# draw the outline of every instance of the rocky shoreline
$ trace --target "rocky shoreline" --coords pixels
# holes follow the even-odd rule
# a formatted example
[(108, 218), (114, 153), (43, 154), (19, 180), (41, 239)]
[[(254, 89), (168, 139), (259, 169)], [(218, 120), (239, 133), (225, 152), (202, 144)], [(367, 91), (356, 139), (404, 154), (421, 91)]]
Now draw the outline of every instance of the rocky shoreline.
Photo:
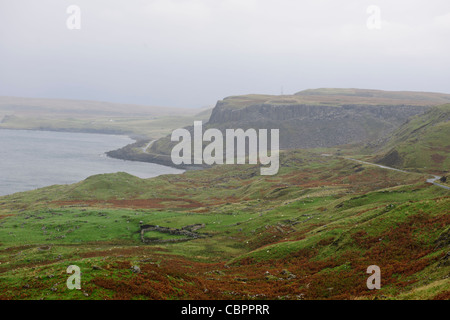
[(110, 151), (106, 153), (109, 157), (122, 160), (133, 161), (145, 162), (158, 164), (178, 169), (187, 170), (199, 170), (207, 168), (209, 166), (203, 165), (175, 165), (172, 161), (171, 157), (168, 155), (144, 152), (142, 152), (142, 148), (146, 146), (149, 142), (149, 140), (140, 140), (121, 148), (116, 150)]

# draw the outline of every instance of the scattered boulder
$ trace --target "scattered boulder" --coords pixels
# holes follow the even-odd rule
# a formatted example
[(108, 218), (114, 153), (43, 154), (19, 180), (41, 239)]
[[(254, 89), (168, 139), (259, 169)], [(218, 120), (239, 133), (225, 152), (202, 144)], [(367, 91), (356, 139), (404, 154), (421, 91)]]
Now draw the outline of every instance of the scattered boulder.
[(137, 273), (137, 274), (141, 272), (141, 270), (139, 266), (133, 266), (130, 268), (133, 273)]
[(269, 281), (279, 280), (278, 278), (274, 276), (269, 274), (270, 275), (268, 275), (264, 278)]
[(292, 273), (288, 270), (287, 269), (283, 269), (281, 272), (281, 275), (285, 276), (287, 280), (295, 279), (296, 277), (296, 275)]

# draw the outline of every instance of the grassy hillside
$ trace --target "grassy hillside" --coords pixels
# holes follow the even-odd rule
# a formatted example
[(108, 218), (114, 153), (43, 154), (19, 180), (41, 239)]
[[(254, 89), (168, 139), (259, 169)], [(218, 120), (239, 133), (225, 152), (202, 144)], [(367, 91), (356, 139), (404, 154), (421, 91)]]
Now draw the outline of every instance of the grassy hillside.
[(378, 162), (384, 164), (401, 168), (406, 168), (428, 172), (435, 172), (439, 174), (447, 174), (450, 170), (450, 104), (447, 104), (433, 108), (423, 115), (414, 117), (409, 120), (392, 134), (381, 146), (381, 153), (376, 158)]
[(384, 104), (384, 103), (388, 104), (392, 103), (397, 104), (396, 102), (403, 101), (401, 102), (407, 105), (414, 104), (414, 102), (420, 104), (424, 102), (428, 102), (432, 105), (450, 103), (450, 95), (448, 94), (428, 92), (406, 91), (389, 91), (366, 89), (344, 88), (323, 88), (319, 89), (312, 89), (301, 91), (294, 95), (298, 96), (311, 98), (315, 96), (328, 97), (330, 98), (347, 100), (348, 104), (356, 99), (365, 98), (368, 104)]
[[(274, 299), (415, 299), (448, 299), (450, 293), (448, 247), (450, 195), (448, 191), (425, 183), (426, 175), (395, 172), (342, 159), (304, 151), (282, 152), (280, 173), (275, 176), (259, 176), (259, 167), (247, 165), (226, 165), (179, 175), (170, 175), (144, 180), (123, 173), (94, 176), (74, 185), (50, 187), (0, 198), (0, 297), (30, 299)], [(198, 231), (206, 238), (177, 243), (143, 244), (140, 238), (140, 226), (146, 224), (179, 229), (190, 225), (204, 224)], [(81, 291), (66, 290), (66, 269), (69, 264), (77, 264), (83, 272)], [(366, 268), (374, 263), (382, 269), (382, 290), (371, 291), (366, 288)], [(149, 237), (167, 240), (167, 234), (152, 232)]]

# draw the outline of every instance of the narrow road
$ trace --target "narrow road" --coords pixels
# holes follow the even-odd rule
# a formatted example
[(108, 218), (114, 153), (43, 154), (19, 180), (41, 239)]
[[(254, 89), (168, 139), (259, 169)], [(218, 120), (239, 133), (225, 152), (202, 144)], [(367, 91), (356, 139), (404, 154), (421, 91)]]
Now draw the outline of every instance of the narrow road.
[(157, 140), (153, 140), (149, 142), (146, 146), (142, 147), (142, 151), (145, 153), (147, 153), (148, 148), (152, 147), (150, 146)]
[(437, 176), (434, 175), (434, 178), (428, 179), (427, 180), (428, 183), (432, 183), (432, 184), (448, 190), (450, 190), (450, 187), (446, 186), (440, 184), (435, 182), (437, 180), (441, 179), (441, 177)]
[[(396, 171), (406, 173), (413, 173), (411, 172), (410, 172), (394, 168), (382, 165), (371, 163), (355, 159), (347, 157), (342, 157), (342, 158), (353, 161), (365, 164), (370, 165), (376, 166), (384, 169)], [(445, 189), (450, 191), (450, 187), (437, 183), (435, 182), (440, 179), (442, 178), (439, 176), (433, 175), (433, 178), (427, 179), (426, 182)]]

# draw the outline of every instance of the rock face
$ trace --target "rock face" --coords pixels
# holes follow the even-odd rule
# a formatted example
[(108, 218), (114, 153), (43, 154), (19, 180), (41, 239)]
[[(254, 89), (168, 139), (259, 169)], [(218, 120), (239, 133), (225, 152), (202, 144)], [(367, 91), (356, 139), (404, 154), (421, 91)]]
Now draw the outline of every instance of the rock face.
[(381, 120), (394, 121), (404, 121), (405, 117), (421, 113), (425, 111), (428, 107), (420, 106), (394, 105), (387, 106), (349, 105), (330, 106), (322, 105), (281, 105), (261, 104), (251, 105), (245, 108), (235, 109), (227, 107), (223, 101), (219, 101), (213, 111), (209, 123), (215, 123), (270, 120), (275, 121), (286, 121), (294, 119), (303, 120), (336, 120), (348, 117), (355, 117), (370, 116)]
[(367, 105), (343, 105), (337, 106), (315, 105), (281, 105), (257, 104), (242, 108), (234, 109), (222, 101), (219, 101), (213, 111), (208, 126), (221, 129), (230, 128), (280, 129), (280, 145), (281, 149), (324, 147), (328, 147), (355, 142), (361, 142), (380, 138), (391, 132), (410, 117), (424, 112), (429, 108), (425, 106), (405, 105), (385, 105), (381, 106)]

